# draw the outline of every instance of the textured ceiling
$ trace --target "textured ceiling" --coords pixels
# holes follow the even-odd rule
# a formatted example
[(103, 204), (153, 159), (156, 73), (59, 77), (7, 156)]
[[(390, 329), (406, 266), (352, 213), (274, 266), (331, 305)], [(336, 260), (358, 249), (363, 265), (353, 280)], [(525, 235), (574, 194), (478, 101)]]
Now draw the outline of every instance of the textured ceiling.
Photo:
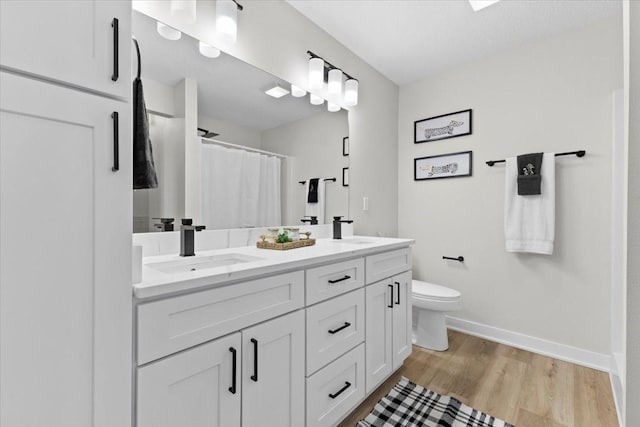
[(287, 0), (291, 5), (388, 78), (400, 85), (412, 82), (453, 66), (504, 50), (515, 48), (521, 44), (611, 17), (622, 17), (622, 4), (620, 0), (504, 0), (475, 13), (466, 0), (459, 0)]

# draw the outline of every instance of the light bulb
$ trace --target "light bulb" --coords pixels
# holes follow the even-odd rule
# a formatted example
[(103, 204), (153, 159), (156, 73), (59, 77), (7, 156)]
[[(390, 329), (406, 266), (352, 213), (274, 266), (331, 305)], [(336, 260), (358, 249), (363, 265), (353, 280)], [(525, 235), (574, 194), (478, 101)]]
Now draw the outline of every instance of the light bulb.
[(328, 89), (329, 93), (333, 95), (340, 96), (342, 92), (342, 86), (343, 72), (339, 69), (331, 69), (328, 74)]
[(157, 20), (157, 32), (163, 37), (169, 40), (173, 40), (173, 41), (181, 39), (181, 32)]
[(321, 105), (324, 103), (324, 99), (322, 97), (312, 94), (310, 94), (310, 103), (313, 105)]
[(188, 23), (194, 23), (196, 20), (196, 0), (171, 0), (170, 7), (172, 14), (179, 17)]
[(324, 60), (320, 58), (314, 57), (309, 60), (309, 88), (313, 90), (319, 90), (323, 88), (324, 82)]
[(327, 108), (329, 112), (335, 112), (340, 111), (341, 108), (336, 104), (330, 103), (332, 102), (327, 102)]
[(291, 85), (291, 93), (293, 97), (302, 97), (306, 95), (306, 91), (304, 89), (300, 88), (299, 87), (292, 84)]
[(216, 5), (216, 30), (227, 42), (235, 43), (237, 38), (237, 4), (231, 0), (217, 0)]
[(220, 56), (221, 52), (220, 50), (201, 41), (199, 41), (199, 52), (204, 56), (210, 58), (216, 58)]
[(353, 106), (357, 105), (358, 101), (358, 88), (359, 84), (357, 79), (348, 79), (345, 83), (344, 102), (345, 106)]

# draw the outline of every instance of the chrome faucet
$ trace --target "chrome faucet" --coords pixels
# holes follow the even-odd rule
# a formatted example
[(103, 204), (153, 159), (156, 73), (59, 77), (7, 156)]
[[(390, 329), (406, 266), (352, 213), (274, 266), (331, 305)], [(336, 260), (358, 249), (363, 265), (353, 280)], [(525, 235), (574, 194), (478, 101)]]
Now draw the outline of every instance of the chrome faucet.
[(180, 228), (180, 256), (186, 257), (195, 255), (194, 248), (194, 231), (200, 231), (206, 228), (205, 226), (192, 226), (192, 219), (186, 219), (182, 219), (182, 224)]
[(341, 220), (342, 216), (334, 216), (333, 219), (333, 239), (341, 239), (341, 223), (353, 223), (353, 220)]

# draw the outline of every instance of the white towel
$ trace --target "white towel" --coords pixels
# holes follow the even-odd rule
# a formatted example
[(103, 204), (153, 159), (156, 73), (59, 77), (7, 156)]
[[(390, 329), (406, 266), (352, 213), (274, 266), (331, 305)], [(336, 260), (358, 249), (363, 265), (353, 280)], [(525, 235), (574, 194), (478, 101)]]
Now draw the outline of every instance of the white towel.
[(515, 157), (506, 159), (505, 184), (505, 218), (504, 223), (506, 243), (506, 251), (511, 252), (529, 252), (549, 255), (553, 253), (555, 228), (555, 153), (544, 153), (541, 172), (542, 178), (540, 195), (524, 196), (519, 196), (517, 190), (517, 161)]
[(318, 196), (318, 203), (309, 203), (307, 202), (309, 191), (309, 187), (310, 179), (307, 179), (305, 187), (304, 199), (305, 207), (305, 216), (309, 217), (312, 216), (317, 216), (318, 220), (318, 224), (325, 224), (325, 183), (321, 177), (318, 181), (318, 186), (317, 190)]

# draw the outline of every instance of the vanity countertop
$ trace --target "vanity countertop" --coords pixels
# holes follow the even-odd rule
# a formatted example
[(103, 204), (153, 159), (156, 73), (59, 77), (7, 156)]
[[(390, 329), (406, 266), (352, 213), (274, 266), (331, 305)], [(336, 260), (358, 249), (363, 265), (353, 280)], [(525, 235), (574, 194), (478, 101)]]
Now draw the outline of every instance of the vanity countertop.
[[(282, 251), (276, 250), (259, 249), (254, 246), (249, 246), (197, 252), (195, 257), (181, 257), (177, 255), (167, 255), (143, 258), (142, 275), (142, 282), (133, 285), (134, 296), (139, 300), (158, 297), (242, 280), (304, 268), (320, 264), (407, 247), (416, 241), (412, 239), (386, 238), (363, 236), (350, 236), (341, 240), (325, 239), (318, 239), (315, 245), (306, 247)], [(224, 264), (226, 260), (240, 260), (228, 265), (203, 268), (199, 268), (197, 263), (218, 262)], [(178, 271), (185, 268), (185, 264), (194, 263), (194, 271)], [(179, 266), (172, 272), (173, 265)]]

